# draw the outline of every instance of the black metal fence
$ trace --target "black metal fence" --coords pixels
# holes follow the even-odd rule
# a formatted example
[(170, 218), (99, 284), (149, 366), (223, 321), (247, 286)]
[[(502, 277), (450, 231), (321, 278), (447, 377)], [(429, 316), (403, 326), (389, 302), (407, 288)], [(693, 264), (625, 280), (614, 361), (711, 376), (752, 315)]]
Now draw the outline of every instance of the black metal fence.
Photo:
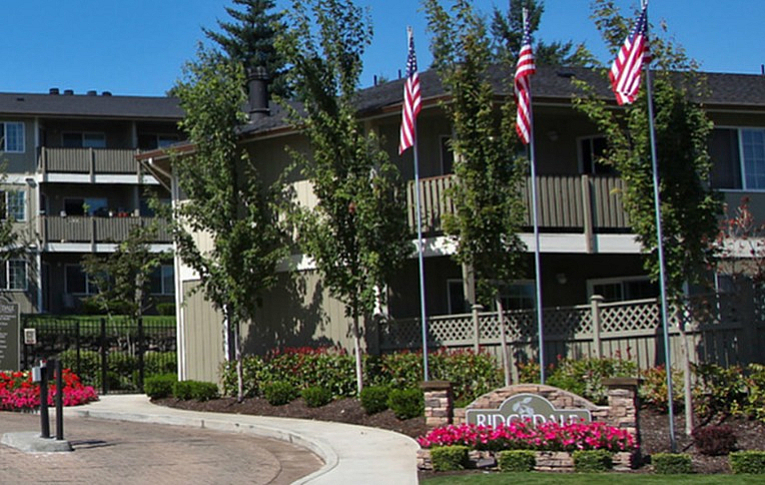
[(36, 344), (22, 344), (22, 367), (28, 369), (41, 359), (57, 358), (61, 360), (65, 368), (69, 368), (80, 377), (84, 384), (96, 387), (102, 394), (143, 392), (143, 384), (146, 377), (157, 374), (173, 373), (177, 372), (176, 335), (175, 317), (145, 317), (136, 321), (123, 317), (70, 317), (48, 316), (30, 314), (22, 316), (22, 329), (35, 329)]

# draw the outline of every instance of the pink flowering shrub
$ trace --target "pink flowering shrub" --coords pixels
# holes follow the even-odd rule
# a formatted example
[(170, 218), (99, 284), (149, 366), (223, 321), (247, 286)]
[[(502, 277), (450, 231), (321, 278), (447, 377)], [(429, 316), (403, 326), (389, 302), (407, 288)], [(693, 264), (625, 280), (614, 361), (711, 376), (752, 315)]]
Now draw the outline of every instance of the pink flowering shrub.
[(507, 425), (501, 424), (495, 427), (468, 424), (440, 427), (417, 439), (422, 448), (457, 445), (467, 446), (473, 449), (493, 451), (524, 449), (538, 451), (606, 450), (615, 452), (636, 450), (637, 446), (632, 436), (626, 431), (601, 422), (560, 424), (555, 422), (548, 422), (534, 426), (528, 421), (517, 421)]
[[(23, 372), (15, 371), (13, 372), (0, 372), (0, 410), (29, 410), (38, 408), (40, 404), (40, 388), (38, 383), (33, 383), (30, 371)], [(62, 376), (64, 385), (63, 390), (63, 406), (74, 406), (84, 404), (99, 399), (93, 387), (83, 385), (78, 376), (73, 373), (69, 369), (65, 369)], [(54, 382), (49, 385), (48, 404), (53, 406), (57, 390)]]

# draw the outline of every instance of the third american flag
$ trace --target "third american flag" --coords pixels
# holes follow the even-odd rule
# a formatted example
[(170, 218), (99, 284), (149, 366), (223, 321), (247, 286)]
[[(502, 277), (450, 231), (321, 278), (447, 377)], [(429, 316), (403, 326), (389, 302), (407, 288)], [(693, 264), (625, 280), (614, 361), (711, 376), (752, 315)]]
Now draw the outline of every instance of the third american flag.
[(415, 137), (416, 118), (420, 110), (421, 105), (420, 84), (417, 69), (417, 64), (414, 46), (414, 42), (412, 29), (410, 27), (407, 32), (408, 34), (408, 45), (407, 76), (404, 87), (404, 100), (402, 112), (402, 122), (400, 136), (399, 154), (403, 154), (403, 152), (414, 145)]
[(637, 98), (641, 81), (641, 71), (644, 63), (650, 62), (650, 55), (647, 40), (647, 3), (646, 1), (633, 29), (627, 37), (616, 58), (609, 73), (611, 83), (618, 105), (631, 104)]
[(515, 90), (517, 106), (517, 117), (516, 130), (521, 140), (525, 144), (529, 144), (531, 140), (531, 107), (530, 76), (536, 72), (534, 58), (532, 49), (529, 23), (524, 18), (524, 29), (522, 42), (515, 74)]

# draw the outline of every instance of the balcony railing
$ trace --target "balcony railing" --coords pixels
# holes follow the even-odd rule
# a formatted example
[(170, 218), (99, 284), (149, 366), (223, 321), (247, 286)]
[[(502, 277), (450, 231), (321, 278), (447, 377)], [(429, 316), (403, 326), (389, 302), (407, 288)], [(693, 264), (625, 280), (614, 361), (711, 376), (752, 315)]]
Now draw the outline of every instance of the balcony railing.
[(158, 243), (171, 243), (172, 239), (168, 226), (165, 221), (149, 217), (124, 217), (56, 216), (41, 216), (41, 223), (42, 238), (45, 243), (88, 243), (92, 244), (99, 243), (118, 242), (126, 239), (131, 229), (136, 226), (145, 227), (154, 222), (159, 222), (159, 229), (153, 242)]
[[(629, 229), (629, 220), (623, 208), (620, 194), (624, 186), (622, 179), (614, 176), (570, 175), (546, 175), (537, 177), (537, 192), (539, 204), (539, 226), (541, 231), (558, 232), (562, 230), (581, 232), (588, 234), (595, 232), (622, 232)], [(448, 175), (420, 180), (420, 201), (423, 233), (431, 234), (443, 231), (443, 216), (455, 211), (453, 202), (447, 194), (448, 189), (456, 182), (454, 176)], [(414, 181), (410, 181), (407, 189), (408, 215), (410, 227), (415, 228), (416, 220)], [(532, 226), (530, 178), (522, 189), (522, 196), (527, 208), (523, 225)]]
[(80, 148), (53, 148), (41, 147), (39, 161), (39, 168), (42, 173), (69, 173), (92, 174), (139, 174), (139, 165), (135, 158), (137, 151), (133, 149)]

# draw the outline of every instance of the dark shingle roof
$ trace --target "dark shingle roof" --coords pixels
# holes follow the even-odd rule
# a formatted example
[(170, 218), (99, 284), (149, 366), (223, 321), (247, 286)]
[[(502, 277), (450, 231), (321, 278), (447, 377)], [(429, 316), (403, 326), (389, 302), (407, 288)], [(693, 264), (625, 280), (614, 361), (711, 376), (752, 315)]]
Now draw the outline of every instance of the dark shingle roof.
[(3, 115), (81, 117), (174, 120), (183, 118), (183, 112), (179, 106), (177, 98), (165, 97), (57, 94), (4, 93), (0, 93), (0, 111)]
[[(613, 100), (613, 95), (607, 80), (599, 70), (575, 67), (538, 66), (536, 75), (532, 79), (532, 93), (535, 98), (553, 101), (568, 102), (576, 90), (570, 81), (575, 78), (582, 80), (594, 87), (597, 95), (609, 100)], [(709, 94), (703, 100), (708, 107), (724, 106), (734, 108), (765, 107), (765, 75), (755, 75), (713, 73), (702, 73), (707, 79)], [(403, 79), (358, 91), (358, 107), (360, 115), (370, 115), (390, 109), (397, 109), (403, 98)], [(270, 116), (244, 126), (241, 132), (252, 134), (286, 126), (285, 114), (282, 108), (272, 103)], [(422, 96), (424, 100), (442, 97), (446, 95), (435, 70), (429, 70), (419, 74), (420, 78)], [(497, 95), (512, 95), (513, 89), (507, 71), (496, 67), (490, 67), (488, 74)]]

